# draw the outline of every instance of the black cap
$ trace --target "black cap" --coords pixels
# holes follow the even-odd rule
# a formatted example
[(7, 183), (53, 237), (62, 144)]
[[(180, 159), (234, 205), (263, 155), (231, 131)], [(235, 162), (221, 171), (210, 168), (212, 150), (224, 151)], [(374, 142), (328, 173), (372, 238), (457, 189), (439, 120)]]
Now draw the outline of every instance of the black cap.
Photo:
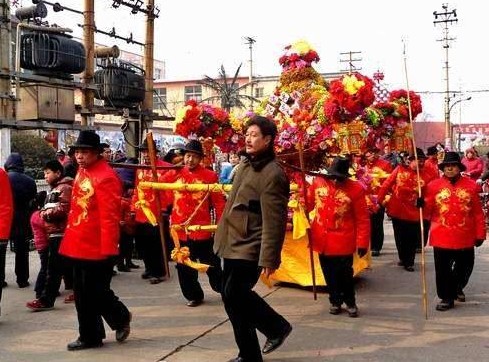
[(438, 168), (442, 171), (445, 166), (450, 165), (457, 165), (461, 171), (465, 171), (466, 169), (465, 164), (464, 166), (461, 162), (460, 156), (457, 152), (449, 151), (450, 152), (445, 152), (444, 158), (442, 162), (438, 164)]
[(84, 131), (80, 131), (79, 135), (75, 143), (71, 146), (73, 149), (82, 148), (89, 148), (94, 149), (101, 150), (100, 138), (99, 135), (92, 131), (82, 130)]
[(201, 142), (197, 140), (190, 140), (186, 145), (184, 151), (184, 153), (191, 152), (204, 156), (203, 148)]
[(339, 178), (343, 179), (349, 177), (349, 173), (350, 163), (349, 159), (341, 156), (336, 156), (333, 160), (331, 165), (327, 170), (327, 176), (331, 178)]

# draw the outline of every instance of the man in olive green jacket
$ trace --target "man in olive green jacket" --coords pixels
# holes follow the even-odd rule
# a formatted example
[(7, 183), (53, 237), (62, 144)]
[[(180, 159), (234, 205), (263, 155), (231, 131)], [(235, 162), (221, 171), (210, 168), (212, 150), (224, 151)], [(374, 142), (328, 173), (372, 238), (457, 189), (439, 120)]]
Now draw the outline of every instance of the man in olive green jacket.
[[(279, 267), (282, 247), (285, 235), (287, 216), (287, 206), (289, 195), (289, 182), (280, 166), (276, 163), (273, 148), (274, 139), (277, 133), (277, 129), (274, 123), (265, 117), (255, 116), (247, 123), (246, 142), (247, 158), (239, 167), (233, 183), (233, 187), (217, 229), (215, 237), (214, 250), (223, 260), (223, 280), (222, 297), (226, 311), (232, 324), (237, 345), (239, 349), (239, 355), (228, 362), (262, 362), (262, 354), (270, 353), (281, 345), (292, 330), (292, 326), (279, 314), (270, 307), (253, 289), (257, 282), (261, 273), (268, 277)], [(267, 340), (261, 352), (256, 330), (264, 334)]]

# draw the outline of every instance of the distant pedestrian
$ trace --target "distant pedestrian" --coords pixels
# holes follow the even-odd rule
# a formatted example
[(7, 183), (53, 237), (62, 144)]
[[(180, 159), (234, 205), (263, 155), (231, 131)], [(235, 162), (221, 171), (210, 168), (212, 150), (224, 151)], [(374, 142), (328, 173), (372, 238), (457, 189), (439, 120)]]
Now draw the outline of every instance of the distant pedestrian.
[(460, 162), (465, 166), (465, 170), (461, 174), (470, 178), (475, 181), (481, 177), (484, 168), (484, 164), (482, 160), (478, 155), (474, 148), (469, 148), (465, 151), (465, 155)]
[(105, 333), (103, 318), (111, 329), (116, 331), (115, 338), (119, 342), (126, 340), (130, 332), (131, 313), (110, 288), (114, 259), (118, 254), (118, 249), (121, 208), (121, 183), (115, 172), (101, 156), (100, 138), (96, 133), (89, 131), (81, 131), (74, 146), (76, 158), (80, 167), (74, 182), (68, 223), (59, 252), (72, 260), (74, 271), (74, 292), (79, 328), (79, 337), (67, 345), (68, 351), (73, 351), (102, 346)]
[(398, 156), (397, 152), (393, 151), (390, 145), (389, 143), (385, 144), (383, 151), (384, 151), (383, 155), (380, 158), (390, 163), (393, 169), (398, 165)]

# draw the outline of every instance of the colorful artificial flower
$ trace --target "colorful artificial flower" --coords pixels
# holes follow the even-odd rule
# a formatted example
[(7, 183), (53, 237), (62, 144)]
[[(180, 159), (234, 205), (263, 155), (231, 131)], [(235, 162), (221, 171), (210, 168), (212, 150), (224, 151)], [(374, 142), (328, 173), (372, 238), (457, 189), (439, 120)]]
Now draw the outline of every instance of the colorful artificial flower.
[(344, 76), (331, 82), (328, 89), (330, 96), (324, 103), (324, 114), (334, 123), (347, 123), (352, 121), (362, 114), (363, 110), (374, 102), (375, 98), (373, 81), (369, 78), (358, 73)]
[(177, 111), (174, 128), (174, 132), (179, 135), (188, 138), (193, 138), (212, 139), (217, 146), (221, 149), (221, 151), (227, 153), (233, 150), (236, 151), (243, 147), (244, 143), (244, 137), (242, 129), (236, 129), (232, 126), (229, 115), (224, 109), (207, 104), (199, 104), (193, 100), (189, 100), (183, 108)]
[(279, 58), (279, 62), (283, 69), (285, 71), (293, 69), (300, 69), (310, 67), (313, 62), (318, 62), (320, 59), (317, 53), (311, 46), (309, 43), (303, 40), (298, 41), (285, 47), (285, 54)]
[[(422, 112), (422, 105), (420, 96), (413, 91), (409, 91), (409, 102), (408, 104), (408, 93), (405, 89), (390, 91), (389, 101), (392, 102), (394, 109), (393, 115), (397, 118), (401, 119), (405, 122), (409, 123), (410, 121), (415, 119), (418, 114)], [(409, 103), (411, 108), (411, 116), (409, 113)]]

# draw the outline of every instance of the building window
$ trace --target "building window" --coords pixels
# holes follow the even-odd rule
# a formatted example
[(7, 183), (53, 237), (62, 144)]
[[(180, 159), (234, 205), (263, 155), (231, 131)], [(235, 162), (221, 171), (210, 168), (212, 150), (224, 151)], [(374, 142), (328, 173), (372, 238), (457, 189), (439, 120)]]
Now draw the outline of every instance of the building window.
[(202, 98), (202, 86), (198, 85), (194, 86), (185, 86), (185, 93), (184, 98), (185, 102), (186, 102), (192, 99), (196, 101), (197, 102), (201, 102)]
[(159, 80), (163, 78), (162, 75), (162, 69), (156, 68), (154, 70), (154, 79)]
[(263, 98), (264, 96), (264, 88), (262, 88), (264, 87), (254, 88), (255, 92), (254, 97), (260, 99), (258, 98)]
[(167, 95), (166, 88), (156, 88), (158, 89), (154, 89), (153, 96), (153, 107), (156, 111), (158, 109), (162, 109), (166, 108), (167, 98), (166, 100)]

